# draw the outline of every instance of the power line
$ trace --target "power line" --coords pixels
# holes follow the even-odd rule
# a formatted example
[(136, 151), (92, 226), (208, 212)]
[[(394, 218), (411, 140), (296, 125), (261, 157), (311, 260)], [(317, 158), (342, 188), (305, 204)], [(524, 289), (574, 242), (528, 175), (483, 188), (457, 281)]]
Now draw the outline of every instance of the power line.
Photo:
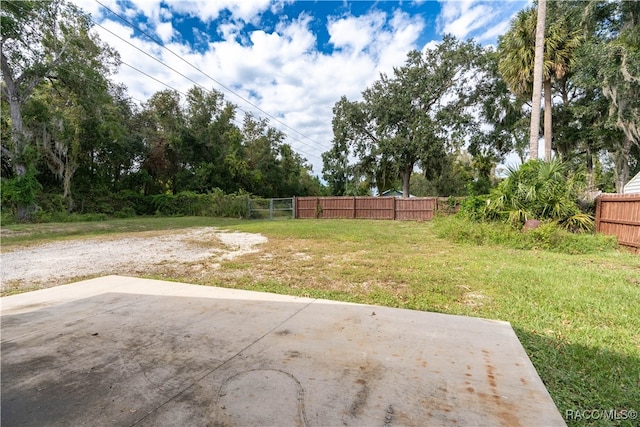
[[(95, 21), (91, 20), (99, 27), (113, 35), (142, 53), (179, 75), (193, 83), (205, 91), (209, 92), (211, 91), (198, 82), (185, 75), (169, 65), (128, 41)], [(131, 65), (120, 61), (122, 63), (159, 83), (164, 85), (186, 96), (187, 95), (143, 71)], [(287, 133), (283, 132), (284, 135), (300, 143), (310, 147), (312, 149), (316, 149), (316, 148), (301, 140)], [(309, 156), (316, 156), (316, 154), (312, 154), (297, 147), (297, 150)], [(246, 114), (249, 113), (238, 106), (235, 106), (241, 111)]]
[[(185, 96), (188, 95), (183, 92), (179, 90), (149, 74), (121, 60), (121, 63), (136, 71), (161, 84), (172, 90)], [(298, 148), (297, 151), (298, 151), (309, 156), (316, 156), (315, 154), (309, 153), (303, 150)], [(240, 126), (244, 125), (239, 120), (235, 118), (231, 118), (231, 120)]]
[[(234, 95), (275, 121), (319, 146), (322, 147), (323, 145), (288, 125), (273, 115), (264, 110), (214, 78), (186, 60), (175, 52), (164, 45), (163, 42), (150, 35), (122, 16), (103, 4), (98, 0), (94, 1), (131, 27), (139, 32), (182, 61), (208, 78), (230, 93)], [(288, 136), (297, 141), (303, 143), (304, 142), (294, 138), (289, 134)]]
[[(124, 65), (139, 73), (156, 82), (182, 95), (186, 98), (188, 95), (184, 92), (159, 79), (140, 69), (124, 61), (120, 61), (122, 65)], [(295, 148), (296, 151), (311, 157), (317, 156), (318, 155), (299, 148)], [(230, 120), (236, 124), (240, 129), (243, 127), (244, 123), (236, 118), (231, 116)], [(146, 102), (132, 97), (128, 97), (128, 99), (133, 99), (137, 101), (142, 105)], [(235, 106), (239, 110), (247, 114), (251, 114)], [(72, 71), (70, 69), (65, 67), (60, 68), (65, 69), (68, 71)], [(286, 136), (295, 139), (289, 135), (286, 135), (283, 131), (282, 133)], [(210, 91), (200, 85), (205, 91)], [(92, 81), (97, 82), (97, 79)]]
[[(183, 74), (177, 70), (151, 55), (147, 52), (134, 45), (106, 28), (93, 20), (93, 22), (101, 28), (128, 44), (147, 56), (148, 56), (169, 69), (190, 81), (204, 90), (209, 92), (209, 90), (194, 80)], [(133, 66), (121, 60), (121, 63), (161, 84), (186, 96), (186, 94), (174, 88), (170, 85)], [(313, 149), (316, 147), (311, 146), (307, 143), (283, 131), (284, 135), (300, 143), (308, 146)], [(316, 157), (318, 154), (311, 153), (298, 147), (295, 150), (310, 157)], [(235, 107), (246, 114), (250, 114), (238, 106)], [(235, 119), (233, 119), (239, 126), (243, 125)]]

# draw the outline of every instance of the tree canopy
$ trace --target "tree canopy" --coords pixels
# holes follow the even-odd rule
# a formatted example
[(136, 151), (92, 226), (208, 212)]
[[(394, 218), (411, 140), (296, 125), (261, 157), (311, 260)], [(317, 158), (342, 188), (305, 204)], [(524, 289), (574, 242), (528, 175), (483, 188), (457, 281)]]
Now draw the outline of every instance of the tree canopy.
[(469, 95), (474, 93), (478, 82), (480, 47), (472, 41), (462, 42), (451, 36), (446, 36), (437, 46), (422, 52), (414, 51), (410, 52), (404, 65), (394, 69), (393, 76), (381, 74), (379, 79), (363, 91), (361, 101), (349, 101), (345, 96), (335, 105), (333, 122), (334, 142), (333, 150), (325, 154), (325, 177), (332, 182), (339, 182), (345, 171), (339, 161), (354, 156), (359, 160), (354, 170), (361, 170), (382, 192), (387, 181), (401, 179), (403, 194), (407, 198), (410, 190), (410, 178), (415, 166), (419, 166), (430, 176), (440, 175), (443, 165), (440, 161), (448, 150), (462, 146), (465, 141), (465, 134), (473, 120), (469, 107)]
[(219, 189), (227, 193), (244, 192), (266, 197), (318, 194), (322, 188), (320, 181), (311, 175), (311, 168), (284, 140), (284, 134), (269, 125), (268, 121), (247, 115), (243, 120), (238, 119), (236, 106), (225, 101), (222, 93), (196, 85), (183, 94), (171, 89), (155, 93), (141, 106), (132, 105), (125, 88), (112, 82), (109, 77), (119, 64), (118, 54), (99, 40), (93, 31), (91, 18), (75, 6), (63, 0), (42, 1), (5, 1), (1, 10), (2, 118), (2, 162), (3, 202), (16, 206), (19, 219), (26, 219), (36, 204), (42, 207), (65, 208), (68, 212), (99, 210), (103, 204), (127, 192), (144, 195), (189, 192), (205, 193)]

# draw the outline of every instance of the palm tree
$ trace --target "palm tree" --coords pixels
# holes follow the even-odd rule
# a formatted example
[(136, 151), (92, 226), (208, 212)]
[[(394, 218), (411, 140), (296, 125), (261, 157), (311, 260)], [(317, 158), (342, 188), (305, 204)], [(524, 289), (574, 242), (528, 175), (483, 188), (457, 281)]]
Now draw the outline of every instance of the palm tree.
[[(564, 78), (570, 71), (570, 64), (573, 53), (582, 41), (581, 30), (573, 27), (567, 12), (563, 12), (559, 9), (552, 9), (552, 19), (545, 33), (544, 42), (544, 60), (542, 64), (542, 85), (534, 83), (534, 72), (537, 22), (537, 10), (534, 6), (520, 11), (512, 23), (508, 32), (500, 38), (498, 50), (500, 55), (499, 71), (512, 92), (521, 96), (535, 96), (538, 88), (544, 86), (545, 109), (544, 126), (545, 148), (545, 160), (549, 161), (551, 157), (552, 127), (552, 81)], [(532, 122), (530, 148), (530, 159), (537, 159), (538, 143), (539, 116), (540, 94), (536, 99), (532, 99)], [(540, 0), (541, 6), (545, 0)]]
[[(530, 129), (530, 151), (532, 159), (536, 159), (538, 152), (539, 129), (540, 115), (541, 84), (543, 77), (545, 31), (546, 9), (546, 0), (539, 0), (537, 14), (534, 50), (534, 60), (532, 96), (532, 109)], [(550, 161), (550, 142), (551, 138), (547, 131), (550, 130), (551, 124), (550, 107), (550, 103), (547, 107), (547, 93), (550, 99), (550, 93), (547, 89), (546, 83), (547, 79), (545, 79), (545, 130), (544, 134), (545, 138), (545, 149), (549, 148), (549, 156), (544, 155), (546, 160)], [(547, 116), (549, 116), (549, 129), (547, 129)], [(546, 140), (549, 135), (549, 142)]]
[(532, 219), (555, 222), (562, 227), (574, 231), (587, 231), (593, 228), (593, 218), (589, 215), (581, 212), (578, 202), (578, 195), (583, 191), (582, 177), (571, 173), (568, 164), (555, 159), (549, 162), (538, 160), (529, 161), (518, 168), (509, 168), (507, 178), (491, 191), (487, 204), (483, 208), (482, 214), (485, 219), (496, 219), (506, 221), (520, 228), (527, 220)]

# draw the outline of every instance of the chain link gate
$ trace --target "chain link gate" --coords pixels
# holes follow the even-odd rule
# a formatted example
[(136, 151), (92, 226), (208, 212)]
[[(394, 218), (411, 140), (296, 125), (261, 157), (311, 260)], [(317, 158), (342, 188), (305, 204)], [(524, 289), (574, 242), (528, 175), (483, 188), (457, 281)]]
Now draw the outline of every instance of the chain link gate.
[(251, 219), (295, 219), (295, 198), (273, 198), (269, 199), (255, 198), (249, 198), (247, 203), (248, 213), (248, 217)]

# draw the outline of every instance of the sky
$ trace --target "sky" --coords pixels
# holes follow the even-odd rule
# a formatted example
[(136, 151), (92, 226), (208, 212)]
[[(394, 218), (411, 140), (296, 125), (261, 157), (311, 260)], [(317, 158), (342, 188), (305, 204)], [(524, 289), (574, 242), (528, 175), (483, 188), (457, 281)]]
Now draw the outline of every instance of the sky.
[(506, 32), (512, 17), (528, 4), (529, 0), (393, 1), (185, 0), (72, 0), (93, 18), (95, 31), (101, 39), (119, 52), (123, 64), (112, 80), (125, 84), (133, 101), (140, 104), (159, 90), (174, 89), (184, 93), (196, 84), (207, 90), (214, 89), (224, 94), (225, 100), (238, 106), (237, 123), (242, 123), (245, 111), (269, 120), (269, 124), (285, 133), (285, 141), (312, 166), (314, 175), (322, 176), (321, 154), (331, 148), (333, 136), (331, 126), (333, 105), (344, 95), (351, 100), (359, 100), (363, 91), (384, 73), (391, 74), (394, 66), (403, 66), (408, 51), (427, 49), (448, 33), (462, 39), (472, 38), (484, 45), (496, 45), (498, 36)]

